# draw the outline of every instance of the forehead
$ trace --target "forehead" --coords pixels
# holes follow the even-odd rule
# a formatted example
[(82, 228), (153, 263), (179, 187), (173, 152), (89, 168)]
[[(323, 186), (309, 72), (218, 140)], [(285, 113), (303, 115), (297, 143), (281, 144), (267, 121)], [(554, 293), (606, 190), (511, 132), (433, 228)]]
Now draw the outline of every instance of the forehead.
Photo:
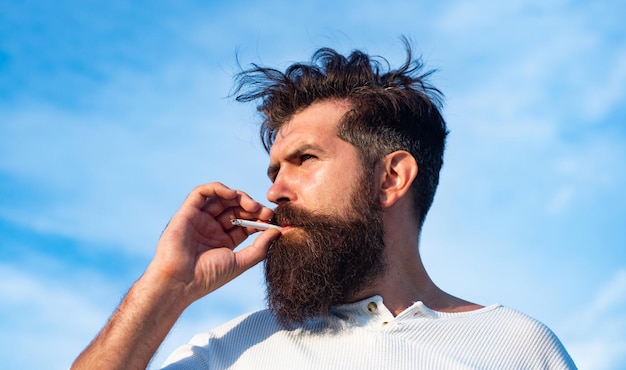
[(337, 127), (344, 114), (349, 111), (351, 107), (348, 102), (340, 100), (331, 100), (314, 103), (301, 111), (293, 115), (291, 119), (284, 123), (277, 134), (274, 142), (270, 150), (270, 156), (275, 155), (291, 146), (297, 146), (311, 144), (323, 145), (334, 139), (340, 140), (337, 135)]

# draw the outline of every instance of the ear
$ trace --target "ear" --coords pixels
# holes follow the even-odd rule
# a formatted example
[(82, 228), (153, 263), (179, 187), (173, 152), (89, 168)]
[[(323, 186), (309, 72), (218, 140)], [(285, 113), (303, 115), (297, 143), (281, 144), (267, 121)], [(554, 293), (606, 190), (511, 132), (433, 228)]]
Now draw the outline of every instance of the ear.
[(379, 171), (379, 197), (382, 207), (386, 208), (390, 207), (394, 204), (401, 198), (407, 194), (418, 172), (418, 166), (413, 156), (406, 151), (401, 150), (390, 153), (381, 160)]

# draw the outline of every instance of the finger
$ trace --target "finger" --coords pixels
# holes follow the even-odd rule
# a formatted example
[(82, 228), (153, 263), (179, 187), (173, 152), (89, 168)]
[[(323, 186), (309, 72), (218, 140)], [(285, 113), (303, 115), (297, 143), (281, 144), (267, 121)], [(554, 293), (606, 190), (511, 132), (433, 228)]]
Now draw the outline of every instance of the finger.
[(206, 205), (208, 200), (215, 201), (219, 199), (234, 199), (238, 196), (237, 191), (229, 188), (223, 184), (218, 182), (214, 182), (196, 186), (189, 195), (184, 203), (199, 209), (203, 209)]
[(236, 207), (246, 212), (252, 213), (257, 212), (264, 206), (253, 199), (245, 192), (238, 190), (215, 188), (214, 191), (207, 192), (202, 190), (198, 193), (205, 198), (202, 210), (216, 217), (230, 207)]
[(276, 229), (269, 229), (264, 231), (254, 240), (253, 244), (235, 253), (237, 263), (238, 267), (244, 271), (252, 267), (263, 260), (266, 256), (270, 243), (281, 235), (280, 231)]
[(274, 211), (272, 209), (262, 206), (262, 208), (256, 212), (250, 212), (244, 211), (238, 208), (232, 208), (226, 209), (223, 213), (216, 217), (216, 218), (222, 225), (225, 230), (231, 229), (232, 227), (241, 228), (241, 226), (236, 226), (231, 223), (235, 219), (241, 219), (253, 221), (264, 222), (268, 223), (274, 215)]
[(233, 225), (232, 220), (240, 218), (266, 222), (273, 216), (273, 211), (268, 208), (264, 208), (259, 212), (252, 214), (235, 210), (230, 210), (220, 215), (216, 220), (229, 237), (232, 245), (237, 246), (251, 235), (259, 232), (259, 230), (255, 228), (244, 227)]

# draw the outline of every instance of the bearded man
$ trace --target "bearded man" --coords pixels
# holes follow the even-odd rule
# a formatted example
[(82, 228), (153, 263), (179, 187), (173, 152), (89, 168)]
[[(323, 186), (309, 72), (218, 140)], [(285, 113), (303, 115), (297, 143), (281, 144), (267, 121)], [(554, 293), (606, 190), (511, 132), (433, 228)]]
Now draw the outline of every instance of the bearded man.
[[(98, 336), (76, 360), (73, 369), (144, 369), (160, 344), (185, 308), (265, 259), (268, 309), (242, 316), (194, 339), (167, 358), (165, 369), (383, 369), (479, 368), (484, 369), (570, 369), (576, 367), (556, 336), (541, 323), (513, 309), (496, 304), (484, 306), (460, 299), (440, 290), (429, 277), (420, 259), (419, 235), (438, 186), (447, 129), (439, 110), (440, 92), (427, 84), (420, 60), (414, 59), (407, 43), (407, 61), (397, 69), (383, 68), (389, 63), (356, 50), (346, 57), (327, 47), (316, 51), (310, 63), (296, 63), (284, 71), (257, 66), (238, 74), (236, 96), (238, 101), (256, 101), (264, 118), (260, 135), (270, 156), (268, 174), (272, 182), (266, 197), (277, 207), (269, 209), (243, 193), (216, 182), (196, 187), (169, 223), (158, 244), (155, 257)], [(251, 246), (232, 251), (260, 226), (234, 226), (234, 218), (277, 224), (259, 234)]]

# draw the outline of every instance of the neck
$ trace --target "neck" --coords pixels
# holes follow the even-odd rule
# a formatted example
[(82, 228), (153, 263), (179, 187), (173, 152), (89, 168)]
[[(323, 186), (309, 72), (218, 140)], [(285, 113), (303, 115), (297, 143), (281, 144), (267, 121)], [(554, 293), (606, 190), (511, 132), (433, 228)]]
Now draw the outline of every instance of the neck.
[(418, 243), (419, 233), (408, 227), (403, 228), (401, 224), (392, 223), (394, 230), (386, 229), (385, 248), (386, 270), (373, 284), (354, 297), (354, 301), (377, 295), (382, 296), (386, 307), (396, 316), (417, 301), (421, 301), (432, 310), (445, 312), (459, 312), (477, 309), (483, 307), (453, 296), (443, 291), (432, 281), (424, 267), (420, 256)]

